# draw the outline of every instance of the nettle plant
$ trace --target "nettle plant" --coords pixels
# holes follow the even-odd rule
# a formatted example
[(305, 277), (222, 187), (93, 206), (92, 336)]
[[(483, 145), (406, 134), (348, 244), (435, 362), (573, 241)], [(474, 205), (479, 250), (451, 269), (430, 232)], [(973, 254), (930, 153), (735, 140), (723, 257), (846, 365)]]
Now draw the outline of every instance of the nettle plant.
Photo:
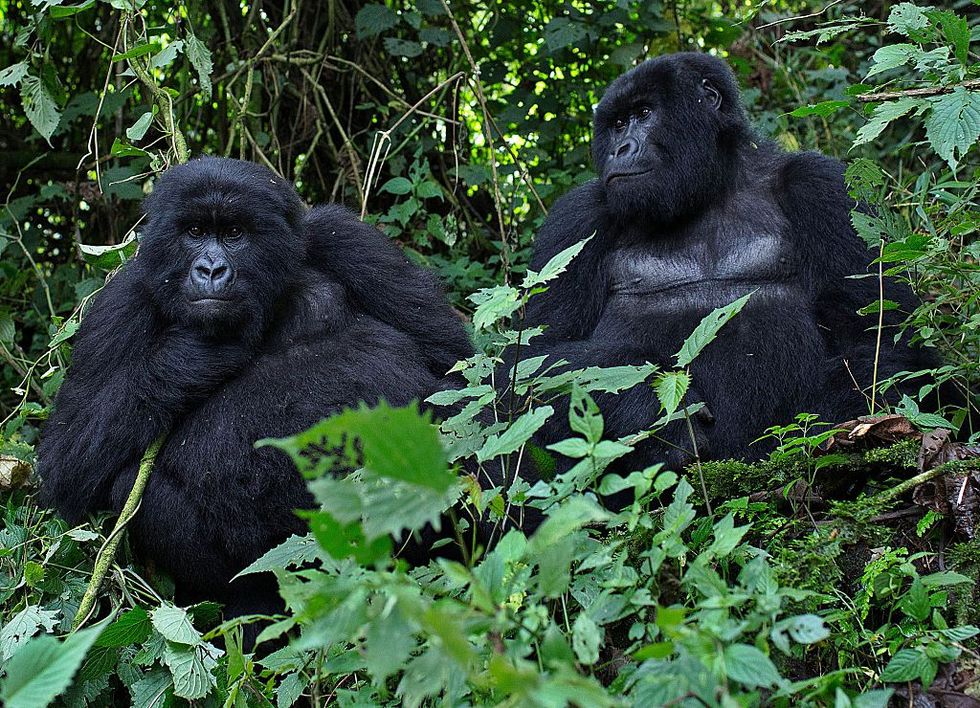
[[(977, 199), (980, 180), (977, 145), (980, 140), (980, 66), (970, 48), (977, 35), (965, 15), (906, 2), (890, 8), (885, 35), (898, 40), (885, 43), (873, 55), (865, 78), (879, 84), (860, 83), (847, 90), (869, 109), (868, 121), (858, 130), (853, 147), (869, 145), (887, 131), (902, 130), (906, 138), (894, 142), (899, 170), (886, 170), (869, 159), (856, 159), (849, 165), (846, 176), (852, 195), (873, 207), (854, 211), (851, 222), (870, 248), (880, 251), (881, 274), (907, 278), (917, 292), (927, 296), (906, 322), (922, 345), (941, 349), (947, 363), (929, 372), (909, 372), (896, 378), (911, 378), (921, 383), (920, 401), (946, 382), (962, 391), (965, 401), (975, 396), (980, 373), (980, 308), (975, 294), (980, 290), (980, 241), (977, 237), (980, 221)], [(896, 410), (923, 427), (960, 428), (971, 424), (968, 404), (945, 400), (944, 417), (921, 412), (915, 399), (905, 397)], [(784, 41), (816, 38), (818, 45), (844, 33), (877, 24), (872, 18), (844, 18), (810, 31), (789, 33)], [(852, 104), (847, 101), (827, 101), (795, 110), (794, 115), (826, 115)], [(884, 299), (865, 308), (868, 314), (899, 307)], [(975, 439), (980, 430), (966, 429)]]
[[(693, 697), (707, 705), (731, 705), (765, 697), (788, 706), (798, 696), (843, 692), (844, 673), (822, 677), (820, 682), (791, 683), (778, 666), (801, 657), (830, 633), (820, 616), (792, 614), (791, 606), (809, 595), (778, 585), (768, 555), (744, 540), (750, 526), (736, 526), (733, 514), (699, 517), (688, 480), (656, 466), (622, 477), (602, 474), (608, 465), (657, 428), (620, 440), (603, 440), (603, 419), (590, 393), (652, 384), (662, 391), (664, 413), (659, 425), (690, 412), (683, 404), (689, 362), (745, 304), (745, 299), (708, 315), (682, 347), (674, 370), (659, 373), (653, 365), (559, 372), (538, 360), (519, 361), (507, 372), (519, 398), (536, 402), (511, 420), (495, 418), (500, 350), (536, 334), (511, 330), (504, 325), (525, 302), (562, 271), (584, 244), (578, 244), (525, 278), (519, 287), (499, 286), (476, 293), (474, 326), (487, 351), (457, 365), (468, 385), (430, 398), (456, 412), (442, 423), (442, 435), (416, 407), (349, 410), (291, 438), (267, 442), (290, 454), (322, 507), (308, 514), (312, 535), (291, 539), (242, 572), (276, 572), (289, 609), (286, 617), (261, 631), (260, 643), (293, 631), (294, 641), (263, 659), (229, 659), (228, 690), (274, 690), (281, 705), (304, 693), (416, 706), (428, 700), (587, 705), (662, 704)], [(531, 437), (566, 399), (573, 437), (550, 447), (577, 461), (569, 470), (531, 485), (515, 475), (517, 461), (529, 453)], [(443, 558), (413, 569), (397, 559), (395, 539), (449, 527), (445, 543), (458, 545), (458, 560)], [(593, 494), (597, 487), (603, 494), (633, 488), (635, 503), (618, 515), (601, 508)], [(543, 523), (530, 537), (506, 522), (525, 513), (543, 514)], [(477, 524), (489, 525), (494, 545), (488, 553), (473, 539)], [(888, 691), (864, 697), (861, 705), (884, 705)], [(332, 474), (338, 466), (356, 470), (342, 478)], [(216, 630), (229, 633), (240, 619)]]

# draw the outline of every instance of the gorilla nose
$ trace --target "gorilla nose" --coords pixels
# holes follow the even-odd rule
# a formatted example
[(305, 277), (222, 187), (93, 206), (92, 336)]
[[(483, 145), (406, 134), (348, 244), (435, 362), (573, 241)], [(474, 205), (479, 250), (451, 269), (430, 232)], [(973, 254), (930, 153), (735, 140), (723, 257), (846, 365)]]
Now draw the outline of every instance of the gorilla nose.
[(232, 272), (228, 263), (222, 259), (203, 256), (195, 261), (192, 267), (191, 278), (196, 286), (206, 293), (219, 293), (230, 284)]
[(615, 149), (613, 153), (613, 156), (619, 159), (630, 159), (636, 156), (639, 151), (639, 144), (638, 140), (632, 137), (628, 137), (619, 144)]

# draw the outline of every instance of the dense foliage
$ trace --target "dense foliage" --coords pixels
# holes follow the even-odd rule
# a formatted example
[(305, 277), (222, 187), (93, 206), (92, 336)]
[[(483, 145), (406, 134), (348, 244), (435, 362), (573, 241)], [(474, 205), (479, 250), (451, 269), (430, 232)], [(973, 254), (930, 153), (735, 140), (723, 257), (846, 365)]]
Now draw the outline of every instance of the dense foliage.
[[(755, 126), (788, 149), (816, 149), (847, 160), (851, 193), (875, 208), (853, 214), (855, 229), (880, 256), (881, 272), (908, 278), (924, 302), (906, 321), (917, 340), (943, 354), (943, 367), (916, 375), (922, 399), (946, 380), (974, 398), (980, 378), (980, 72), (978, 2), (708, 2), (574, 1), (455, 3), (431, 0), (163, 4), (144, 0), (0, 1), (0, 357), (0, 476), (5, 504), (0, 539), (0, 697), (9, 706), (126, 704), (291, 705), (305, 695), (314, 704), (739, 705), (879, 706), (927, 692), (933, 701), (980, 699), (976, 578), (980, 572), (980, 487), (975, 410), (955, 403), (934, 414), (908, 396), (886, 417), (837, 428), (806, 415), (772, 433), (781, 445), (765, 464), (705, 463), (688, 470), (648, 468), (620, 478), (603, 470), (654, 429), (609, 441), (591, 394), (655, 384), (666, 421), (687, 415), (688, 364), (744, 303), (734, 303), (704, 320), (667, 370), (639, 366), (556, 374), (527, 359), (512, 376), (544, 404), (483, 428), (475, 415), (493, 402), (492, 371), (504, 345), (533, 333), (510, 331), (511, 317), (562, 271), (578, 249), (562, 253), (538, 274), (526, 269), (531, 238), (553, 199), (588, 176), (591, 110), (608, 81), (644, 58), (686, 48), (717, 52), (735, 67)], [(311, 535), (291, 538), (244, 572), (276, 572), (290, 611), (265, 630), (258, 654), (242, 653), (239, 620), (220, 625), (217, 606), (175, 607), (166, 578), (121, 552), (83, 629), (69, 634), (98, 551), (113, 527), (110, 517), (72, 528), (34, 502), (31, 469), (37, 436), (71, 357), (71, 344), (88, 300), (137, 246), (140, 201), (161, 169), (199, 154), (231, 155), (265, 163), (294, 182), (309, 201), (339, 200), (357, 209), (443, 278), (453, 302), (470, 322), (480, 353), (458, 366), (469, 386), (432, 399), (455, 410), (438, 434), (416, 407), (350, 410), (288, 440), (266, 441), (291, 455), (323, 508), (309, 515)], [(528, 438), (552, 415), (568, 416), (575, 435), (552, 451), (580, 461), (568, 472), (532, 486), (516, 478), (505, 490), (457, 472), (460, 459), (505, 466), (527, 451)], [(438, 561), (414, 570), (393, 559), (391, 536), (434, 520), (455, 501), (463, 562)], [(547, 520), (532, 537), (501, 526), (489, 553), (469, 541), (472, 518), (526, 508), (545, 510)], [(328, 474), (336, 459), (310, 453), (336, 447), (355, 454), (363, 469), (341, 480)], [(619, 515), (601, 509), (593, 495), (631, 489), (637, 501)], [(866, 308), (871, 315), (896, 305), (882, 299)]]

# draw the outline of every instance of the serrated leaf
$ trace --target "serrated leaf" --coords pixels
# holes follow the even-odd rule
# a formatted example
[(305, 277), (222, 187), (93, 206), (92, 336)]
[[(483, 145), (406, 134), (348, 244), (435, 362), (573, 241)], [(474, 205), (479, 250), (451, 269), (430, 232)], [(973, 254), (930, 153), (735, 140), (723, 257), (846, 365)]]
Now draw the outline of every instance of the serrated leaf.
[(522, 283), (521, 287), (526, 290), (541, 285), (554, 279), (564, 272), (572, 261), (595, 235), (595, 234), (563, 250), (550, 259), (539, 272), (528, 270)]
[(916, 680), (934, 664), (924, 653), (916, 649), (902, 649), (894, 655), (882, 673), (881, 678), (882, 682), (891, 682), (895, 683)]
[(912, 44), (902, 43), (882, 47), (876, 51), (872, 58), (873, 66), (869, 71), (866, 78), (869, 78), (885, 71), (896, 68), (903, 65), (915, 56), (921, 53), (918, 47)]
[(731, 679), (751, 688), (766, 688), (779, 685), (782, 680), (775, 666), (769, 658), (756, 647), (744, 644), (735, 644), (724, 648), (724, 663), (726, 675)]
[(21, 80), (21, 99), (26, 114), (33, 127), (50, 145), (50, 138), (58, 126), (61, 115), (55, 100), (39, 78), (31, 75), (26, 75)]
[(422, 45), (418, 42), (411, 41), (393, 37), (385, 37), (383, 41), (386, 50), (391, 56), (407, 57), (411, 58), (419, 56), (423, 50)]
[(655, 381), (655, 387), (658, 398), (664, 410), (664, 415), (670, 417), (679, 407), (691, 383), (691, 378), (686, 371), (675, 370), (662, 373)]
[(167, 67), (175, 60), (179, 53), (184, 51), (184, 40), (175, 40), (169, 44), (152, 58), (150, 64), (151, 68), (158, 69)]
[(813, 644), (823, 640), (830, 636), (830, 631), (821, 617), (813, 614), (805, 614), (792, 617), (786, 624), (786, 628), (793, 640), (801, 644)]
[(545, 41), (550, 51), (554, 52), (566, 47), (578, 45), (586, 36), (586, 30), (583, 25), (564, 17), (556, 17), (549, 21), (544, 30)]
[(951, 93), (946, 95), (929, 99), (931, 109), (925, 119), (926, 137), (937, 154), (949, 164), (950, 168), (955, 170), (959, 162), (980, 138), (980, 92), (971, 92), (960, 86)]
[(0, 632), (0, 665), (8, 660), (34, 635), (40, 630), (47, 632), (52, 632), (57, 624), (59, 613), (55, 610), (45, 610), (36, 605), (29, 605), (16, 614), (5, 624)]
[(111, 61), (116, 62), (135, 58), (149, 54), (160, 50), (161, 46), (158, 42), (148, 42), (139, 44), (120, 54), (114, 55)]
[(836, 100), (830, 100), (811, 105), (801, 106), (790, 112), (789, 116), (800, 117), (819, 116), (824, 117), (832, 114), (840, 109), (849, 105), (850, 101)]
[(169, 603), (165, 603), (151, 612), (152, 625), (164, 638), (171, 642), (193, 646), (201, 643), (201, 635), (193, 626), (186, 610)]
[(175, 695), (190, 700), (203, 698), (218, 684), (213, 670), (217, 663), (218, 650), (210, 644), (203, 643), (193, 647), (180, 644), (168, 643), (163, 656), (164, 662), (170, 670), (172, 675)]
[(212, 92), (211, 75), (213, 68), (212, 54), (205, 44), (198, 39), (195, 35), (191, 34), (187, 38), (185, 43), (186, 55), (197, 73), (202, 92), (210, 98)]
[(0, 312), (0, 343), (7, 347), (8, 349), (12, 347), (16, 334), (16, 329), (14, 321), (11, 315), (7, 310)]
[(572, 632), (572, 643), (574, 652), (579, 662), (587, 666), (595, 664), (599, 658), (599, 649), (601, 645), (603, 633), (599, 627), (585, 612), (581, 612), (573, 623)]
[(355, 17), (355, 27), (358, 38), (362, 39), (375, 36), (396, 26), (399, 21), (398, 15), (386, 6), (378, 4), (370, 4), (362, 7)]
[(0, 71), (0, 86), (15, 86), (21, 82), (28, 74), (28, 66), (27, 62), (18, 62)]
[(235, 578), (245, 575), (284, 569), (301, 565), (312, 561), (320, 557), (319, 549), (316, 542), (309, 534), (301, 536), (294, 534), (285, 541), (267, 552), (258, 559), (237, 574)]
[(468, 298), (477, 305), (472, 320), (474, 328), (479, 331), (487, 328), (499, 320), (510, 317), (521, 305), (520, 293), (513, 287), (503, 285), (490, 288), (484, 288)]
[(869, 121), (859, 129), (852, 145), (856, 146), (861, 145), (877, 138), (889, 123), (905, 115), (919, 106), (921, 102), (913, 97), (903, 97), (897, 100), (884, 103), (875, 108)]
[(508, 429), (499, 434), (491, 435), (477, 454), (478, 462), (484, 462), (498, 456), (509, 454), (517, 450), (530, 439), (532, 435), (541, 428), (555, 410), (550, 406), (542, 406), (532, 410), (518, 418)]
[(725, 306), (717, 308), (703, 318), (694, 331), (685, 341), (675, 357), (679, 368), (687, 367), (716, 336), (723, 326), (742, 310), (749, 300), (752, 294), (750, 293)]
[(6, 708), (44, 708), (68, 687), (90, 648), (105, 626), (96, 626), (75, 632), (62, 641), (49, 634), (40, 635), (29, 640), (6, 665), (6, 675), (0, 690), (0, 695)]
[(140, 644), (149, 637), (152, 627), (148, 613), (141, 607), (137, 607), (123, 613), (103, 631), (95, 645), (102, 647), (120, 647), (135, 644)]

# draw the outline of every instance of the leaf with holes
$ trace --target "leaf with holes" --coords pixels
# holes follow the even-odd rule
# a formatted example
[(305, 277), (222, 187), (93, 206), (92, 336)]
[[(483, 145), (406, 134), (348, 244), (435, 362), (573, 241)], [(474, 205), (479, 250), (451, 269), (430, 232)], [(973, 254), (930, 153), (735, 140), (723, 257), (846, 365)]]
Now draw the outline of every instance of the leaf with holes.
[(929, 99), (931, 108), (925, 120), (926, 134), (931, 145), (938, 155), (945, 160), (951, 169), (956, 169), (959, 162), (976, 143), (980, 137), (980, 92), (972, 92), (958, 86), (951, 94)]

